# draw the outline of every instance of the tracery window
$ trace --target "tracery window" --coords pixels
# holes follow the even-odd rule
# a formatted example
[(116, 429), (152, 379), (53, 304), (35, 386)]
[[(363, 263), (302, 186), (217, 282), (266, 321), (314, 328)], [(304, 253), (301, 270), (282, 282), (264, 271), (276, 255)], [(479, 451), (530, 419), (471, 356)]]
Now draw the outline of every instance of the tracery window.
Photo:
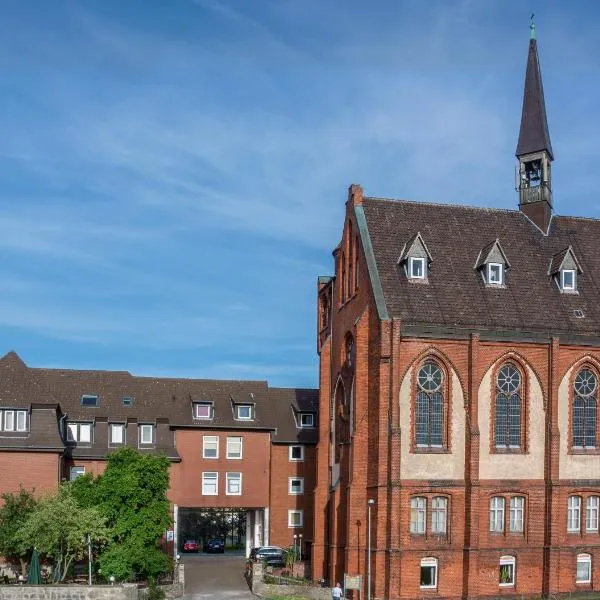
[(597, 412), (597, 378), (594, 372), (588, 368), (582, 368), (577, 374), (574, 381), (574, 395), (572, 407), (572, 445), (576, 448), (596, 448)]
[(522, 377), (520, 372), (514, 364), (508, 362), (499, 369), (496, 379), (495, 422), (495, 447), (500, 448), (521, 448), (522, 397)]
[(420, 368), (417, 375), (417, 386), (415, 420), (415, 441), (417, 447), (443, 447), (444, 441), (444, 419), (443, 374), (442, 370), (438, 364), (432, 361), (427, 361)]

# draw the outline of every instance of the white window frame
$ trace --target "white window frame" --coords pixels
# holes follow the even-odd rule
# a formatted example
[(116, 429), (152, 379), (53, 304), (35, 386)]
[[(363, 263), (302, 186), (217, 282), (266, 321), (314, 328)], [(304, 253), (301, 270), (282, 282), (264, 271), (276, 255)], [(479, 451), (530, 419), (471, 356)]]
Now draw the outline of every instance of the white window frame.
[(447, 533), (448, 514), (448, 499), (444, 496), (434, 496), (431, 501), (431, 534), (444, 535)]
[[(154, 426), (151, 424), (139, 424), (139, 445), (144, 446), (151, 446), (154, 442)], [(146, 442), (144, 432), (147, 432), (149, 430), (150, 432), (150, 440)]]
[[(230, 460), (241, 460), (243, 457), (243, 437), (239, 436), (228, 436), (226, 443), (226, 458)], [(230, 445), (238, 442), (234, 442), (234, 440), (239, 440), (239, 456), (231, 456)]]
[[(23, 410), (17, 410), (15, 417), (15, 424), (17, 432), (23, 432), (27, 431), (27, 411)], [(22, 417), (22, 427), (19, 422)]]
[[(252, 411), (252, 405), (246, 404), (240, 404), (236, 405), (236, 419), (239, 420), (244, 420), (248, 421), (253, 420)], [(248, 416), (241, 416), (240, 411), (240, 409), (245, 409), (247, 408), (248, 410)]]
[(422, 496), (415, 496), (410, 499), (410, 533), (413, 535), (423, 535), (426, 533), (427, 515), (427, 499)]
[[(576, 583), (581, 584), (586, 584), (591, 583), (592, 577), (592, 558), (590, 554), (585, 553), (577, 554), (576, 561), (576, 572), (575, 577)], [(580, 564), (587, 564), (587, 579), (579, 579), (578, 568)]]
[[(124, 424), (120, 423), (110, 423), (110, 443), (114, 445), (121, 445), (125, 444), (125, 435), (126, 429)], [(119, 442), (115, 440), (114, 432), (119, 430), (120, 430), (121, 434), (121, 438)]]
[[(231, 496), (242, 496), (242, 472), (226, 472), (226, 495)], [(236, 481), (237, 479), (239, 492), (230, 492), (230, 481)]]
[(489, 531), (495, 533), (504, 533), (505, 515), (505, 498), (502, 496), (494, 496), (490, 498), (489, 511)]
[[(299, 528), (303, 527), (303, 519), (304, 511), (301, 509), (289, 509), (288, 512), (288, 528)], [(292, 520), (292, 515), (296, 514), (300, 516), (298, 524), (294, 524)]]
[(510, 498), (509, 509), (509, 531), (515, 533), (524, 533), (525, 509), (525, 496), (513, 496)]
[[(219, 472), (202, 472), (202, 496), (218, 496), (218, 486)], [(210, 485), (212, 489), (212, 485), (214, 484), (214, 492), (207, 491), (207, 486)]]
[[(504, 284), (504, 265), (501, 263), (497, 263), (491, 262), (487, 264), (486, 272), (487, 276), (487, 283), (490, 285), (499, 285), (499, 286)], [(496, 267), (498, 268), (499, 277), (492, 276)]]
[[(67, 440), (71, 442), (90, 444), (94, 443), (93, 442), (93, 428), (91, 422), (67, 422)], [(82, 439), (82, 431), (87, 430), (89, 429), (89, 439)]]
[(576, 533), (580, 532), (581, 526), (581, 510), (582, 500), (581, 496), (575, 495), (568, 496), (567, 519), (567, 532)]
[[(515, 587), (516, 575), (516, 560), (514, 556), (501, 556), (499, 563), (499, 587)], [(512, 578), (510, 582), (500, 582), (500, 571), (503, 566), (512, 566)]]
[[(427, 568), (434, 568), (434, 580), (433, 584), (427, 585), (422, 585), (420, 582), (420, 589), (436, 589), (438, 582), (438, 559), (431, 557), (426, 557), (421, 559), (420, 564), (420, 569)], [(421, 575), (421, 573), (418, 574)]]
[[(288, 451), (289, 458), (289, 462), (303, 462), (305, 454), (303, 445), (291, 445), (293, 446), (289, 446), (289, 453)], [(301, 457), (299, 458), (294, 458), (293, 455), (293, 448), (300, 448)]]
[[(69, 475), (70, 477), (70, 481), (73, 481), (78, 477), (85, 475), (86, 471), (85, 467), (83, 466), (71, 466)], [(77, 473), (75, 476), (73, 475)]]
[[(300, 495), (304, 494), (304, 477), (288, 477), (288, 491), (289, 495)], [(299, 489), (294, 489), (293, 482), (296, 481), (300, 481)]]
[[(427, 276), (426, 271), (426, 259), (423, 257), (409, 257), (408, 262), (408, 270), (407, 274), (410, 279), (426, 279)], [(415, 271), (413, 267), (418, 264), (422, 267), (420, 268), (421, 274), (415, 274)]]
[[(214, 460), (219, 458), (219, 437), (211, 435), (209, 436), (205, 435), (203, 438), (203, 443), (202, 458), (209, 460)], [(207, 455), (207, 451), (212, 451), (210, 450), (214, 450), (215, 454), (214, 456)]]
[[(574, 291), (577, 289), (576, 280), (576, 271), (572, 269), (565, 269), (560, 271), (560, 284), (561, 290), (568, 291)], [(565, 275), (568, 273), (572, 275), (572, 283), (570, 286), (565, 284)]]
[[(213, 410), (214, 406), (212, 402), (198, 402), (194, 404), (194, 419), (205, 420), (211, 420), (213, 417)], [(203, 416), (199, 415), (198, 410), (201, 407), (208, 407), (208, 416)]]
[(597, 532), (599, 529), (600, 501), (600, 496), (596, 495), (592, 495), (587, 498), (586, 505), (586, 532)]
[[(314, 428), (315, 424), (315, 417), (314, 413), (307, 413), (303, 412), (299, 414), (300, 418), (300, 427), (303, 428)], [(309, 420), (310, 422), (305, 424), (304, 420), (305, 418)]]
[[(4, 410), (4, 431), (11, 432), (15, 431), (15, 410)], [(10, 426), (8, 425), (9, 415), (10, 417)]]

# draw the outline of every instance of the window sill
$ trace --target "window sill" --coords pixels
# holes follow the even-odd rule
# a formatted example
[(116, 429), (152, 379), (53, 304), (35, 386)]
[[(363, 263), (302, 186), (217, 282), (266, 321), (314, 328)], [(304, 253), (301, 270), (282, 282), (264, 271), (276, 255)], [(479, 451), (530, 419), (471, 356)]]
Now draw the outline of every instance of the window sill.
[(575, 448), (571, 447), (569, 450), (569, 455), (596, 455), (600, 454), (600, 448), (596, 447), (580, 448)]
[(415, 454), (449, 454), (450, 452), (449, 448), (439, 447), (424, 447), (414, 446), (412, 453)]
[(492, 448), (492, 454), (517, 454), (522, 455), (528, 453), (521, 447), (512, 447), (496, 446)]

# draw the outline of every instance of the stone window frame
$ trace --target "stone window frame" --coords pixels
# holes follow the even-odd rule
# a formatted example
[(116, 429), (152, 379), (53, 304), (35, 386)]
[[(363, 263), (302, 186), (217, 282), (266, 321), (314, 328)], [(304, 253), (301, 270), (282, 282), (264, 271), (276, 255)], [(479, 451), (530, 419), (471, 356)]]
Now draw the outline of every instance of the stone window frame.
[[(598, 405), (600, 401), (600, 370), (595, 364), (588, 360), (584, 359), (573, 366), (569, 379), (568, 406), (568, 426), (567, 449), (568, 454), (579, 455), (595, 455), (600, 454), (600, 411)], [(593, 447), (585, 446), (581, 447), (573, 445), (573, 414), (575, 395), (575, 379), (580, 372), (585, 369), (587, 369), (593, 372), (596, 378), (596, 445)]]
[[(452, 452), (452, 448), (450, 430), (450, 424), (452, 421), (452, 405), (450, 397), (451, 393), (450, 376), (451, 372), (443, 360), (436, 354), (428, 354), (416, 363), (411, 378), (411, 403), (410, 407), (411, 429), (411, 434), (410, 453), (415, 454), (446, 454)], [(418, 383), (418, 374), (422, 367), (429, 362), (433, 362), (441, 369), (443, 378), (441, 387), (442, 393), (443, 420), (442, 427), (442, 446), (427, 446), (417, 445), (416, 436), (417, 396), (419, 390)]]
[[(529, 450), (529, 417), (530, 409), (529, 404), (530, 382), (525, 366), (517, 359), (512, 355), (498, 362), (494, 367), (492, 371), (490, 383), (490, 423), (489, 450), (490, 454), (527, 454)], [(520, 420), (521, 442), (519, 447), (501, 446), (496, 446), (496, 419), (497, 397), (497, 381), (498, 375), (501, 369), (508, 364), (512, 365), (519, 371), (521, 378), (520, 394), (521, 404), (521, 416)]]

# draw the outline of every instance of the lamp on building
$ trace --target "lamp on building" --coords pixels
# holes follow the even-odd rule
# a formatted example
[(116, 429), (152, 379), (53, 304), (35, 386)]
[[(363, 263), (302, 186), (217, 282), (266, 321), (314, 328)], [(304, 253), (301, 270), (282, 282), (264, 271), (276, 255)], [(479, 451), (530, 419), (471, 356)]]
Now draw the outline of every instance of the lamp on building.
[(368, 544), (367, 557), (368, 561), (367, 570), (367, 600), (371, 600), (371, 535), (371, 516), (372, 508), (375, 504), (375, 500), (371, 497), (368, 501)]
[(301, 563), (302, 559), (302, 540), (303, 534), (299, 534), (299, 560)]

